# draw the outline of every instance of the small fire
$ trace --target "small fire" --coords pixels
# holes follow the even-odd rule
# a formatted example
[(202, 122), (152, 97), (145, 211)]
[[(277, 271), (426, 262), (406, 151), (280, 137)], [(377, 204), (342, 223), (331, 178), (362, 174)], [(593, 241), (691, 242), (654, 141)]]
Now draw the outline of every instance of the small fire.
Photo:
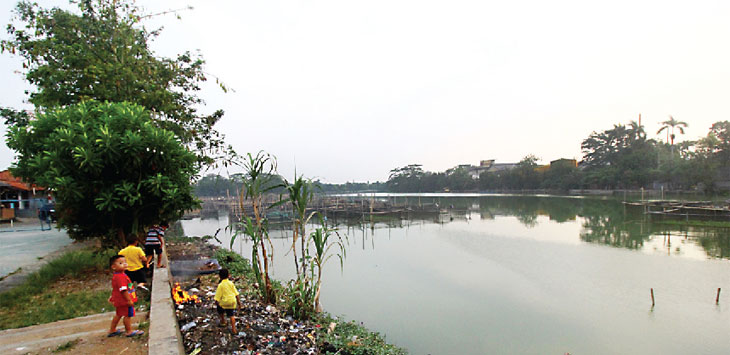
[(175, 283), (175, 285), (172, 291), (173, 298), (176, 304), (193, 303), (201, 303), (200, 299), (195, 295), (191, 295), (182, 289), (179, 283)]

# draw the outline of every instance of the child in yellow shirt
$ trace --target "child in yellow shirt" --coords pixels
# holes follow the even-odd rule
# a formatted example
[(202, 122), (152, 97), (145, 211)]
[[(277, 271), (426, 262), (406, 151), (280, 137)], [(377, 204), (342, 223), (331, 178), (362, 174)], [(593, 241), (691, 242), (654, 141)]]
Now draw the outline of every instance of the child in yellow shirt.
[(218, 286), (214, 297), (218, 315), (219, 315), (222, 327), (225, 323), (224, 313), (230, 319), (231, 329), (233, 334), (237, 334), (236, 326), (235, 322), (234, 311), (236, 308), (240, 309), (240, 304), (239, 293), (236, 289), (234, 284), (228, 279), (229, 275), (228, 269), (222, 268), (219, 273), (221, 280)]
[(147, 290), (149, 290), (145, 287), (146, 279), (144, 267), (149, 266), (144, 251), (138, 246), (138, 240), (135, 234), (130, 234), (127, 238), (128, 246), (121, 250), (118, 254), (124, 256), (129, 266), (125, 272), (132, 282), (137, 282), (137, 287)]

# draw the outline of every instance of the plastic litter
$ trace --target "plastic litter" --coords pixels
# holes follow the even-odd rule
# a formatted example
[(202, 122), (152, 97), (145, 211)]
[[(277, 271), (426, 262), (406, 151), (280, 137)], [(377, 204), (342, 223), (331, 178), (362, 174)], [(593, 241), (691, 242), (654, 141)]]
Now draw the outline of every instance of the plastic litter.
[(196, 322), (190, 322), (181, 327), (181, 331), (184, 332), (185, 332), (194, 327), (197, 325)]

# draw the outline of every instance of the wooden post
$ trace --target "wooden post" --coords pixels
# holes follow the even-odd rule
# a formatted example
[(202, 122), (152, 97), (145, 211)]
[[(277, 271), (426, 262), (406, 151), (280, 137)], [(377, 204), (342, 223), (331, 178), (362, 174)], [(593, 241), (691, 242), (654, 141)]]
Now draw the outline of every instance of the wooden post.
[(716, 305), (719, 304), (719, 299), (721, 291), (721, 288), (718, 288), (717, 291), (716, 301)]
[(654, 295), (653, 288), (650, 289), (651, 294), (652, 306), (653, 308), (655, 305), (655, 300)]

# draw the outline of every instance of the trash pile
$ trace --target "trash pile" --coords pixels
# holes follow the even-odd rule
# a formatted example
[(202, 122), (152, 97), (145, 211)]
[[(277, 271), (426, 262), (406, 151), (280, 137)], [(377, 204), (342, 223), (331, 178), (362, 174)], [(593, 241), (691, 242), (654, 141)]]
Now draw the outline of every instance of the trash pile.
[[(206, 354), (226, 353), (227, 354), (316, 354), (320, 353), (316, 346), (316, 332), (321, 326), (308, 323), (299, 322), (270, 305), (264, 305), (258, 299), (241, 294), (241, 309), (236, 314), (237, 334), (232, 334), (229, 322), (220, 323), (214, 302), (214, 296), (219, 278), (213, 275), (204, 275), (185, 288), (190, 298), (187, 303), (177, 304), (176, 312), (185, 348), (187, 353)], [(198, 302), (192, 301), (193, 297), (197, 298)]]

